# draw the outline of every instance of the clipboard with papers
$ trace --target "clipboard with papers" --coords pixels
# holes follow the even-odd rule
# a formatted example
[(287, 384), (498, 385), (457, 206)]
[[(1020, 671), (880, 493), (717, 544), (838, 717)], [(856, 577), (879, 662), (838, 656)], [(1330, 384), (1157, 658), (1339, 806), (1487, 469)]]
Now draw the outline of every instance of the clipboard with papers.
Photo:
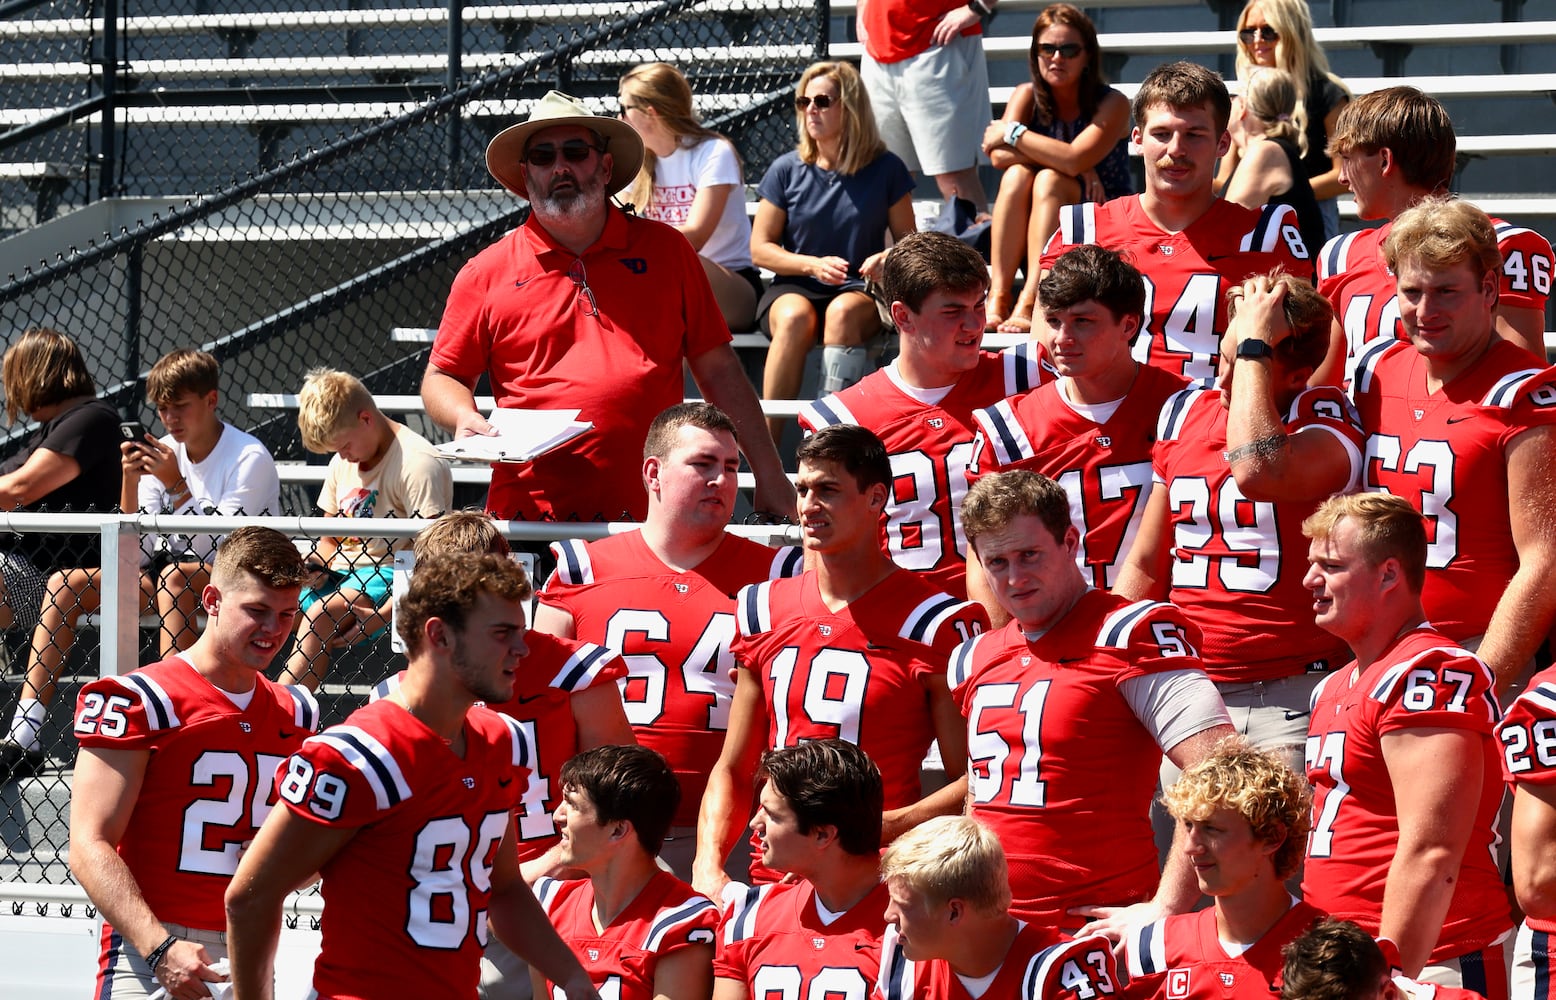
[(592, 422), (578, 420), (580, 410), (548, 410), (496, 408), (486, 417), (498, 433), (494, 436), (474, 435), (439, 444), (435, 447), (442, 457), (452, 460), (489, 463), (528, 462), (593, 428)]

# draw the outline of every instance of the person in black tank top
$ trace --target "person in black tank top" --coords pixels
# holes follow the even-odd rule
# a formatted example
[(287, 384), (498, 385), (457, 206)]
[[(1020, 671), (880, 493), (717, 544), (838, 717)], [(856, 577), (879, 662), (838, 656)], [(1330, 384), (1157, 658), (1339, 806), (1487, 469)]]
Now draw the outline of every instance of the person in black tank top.
[(1254, 210), (1268, 203), (1287, 204), (1295, 210), (1302, 239), (1311, 254), (1316, 254), (1324, 241), (1324, 222), (1311, 186), (1301, 164), (1305, 151), (1305, 120), (1297, 101), (1297, 90), (1291, 76), (1281, 69), (1258, 69), (1249, 80), (1242, 98), (1240, 128), (1231, 129), (1240, 154), (1238, 165), (1223, 195), (1229, 200)]

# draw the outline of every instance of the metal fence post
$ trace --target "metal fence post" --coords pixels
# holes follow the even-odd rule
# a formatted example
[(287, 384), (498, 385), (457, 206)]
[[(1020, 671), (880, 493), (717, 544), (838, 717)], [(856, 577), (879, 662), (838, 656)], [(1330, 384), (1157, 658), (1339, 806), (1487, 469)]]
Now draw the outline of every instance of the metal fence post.
[(99, 197), (105, 200), (117, 194), (117, 138), (116, 131), (118, 76), (121, 64), (118, 31), (119, 0), (102, 0), (103, 22), (101, 36), (101, 90), (104, 103), (100, 116), (100, 158)]
[[(462, 66), (463, 29), (462, 20), (463, 0), (449, 0), (447, 89), (450, 94), (456, 91), (463, 85)], [(451, 191), (457, 188), (460, 167), (462, 136), (462, 116), (460, 107), (456, 106), (451, 109), (447, 125), (447, 186)]]
[(139, 570), (141, 552), (138, 519), (135, 515), (122, 515), (104, 521), (101, 527), (101, 606), (100, 676), (122, 675), (139, 666), (139, 623), (141, 606)]

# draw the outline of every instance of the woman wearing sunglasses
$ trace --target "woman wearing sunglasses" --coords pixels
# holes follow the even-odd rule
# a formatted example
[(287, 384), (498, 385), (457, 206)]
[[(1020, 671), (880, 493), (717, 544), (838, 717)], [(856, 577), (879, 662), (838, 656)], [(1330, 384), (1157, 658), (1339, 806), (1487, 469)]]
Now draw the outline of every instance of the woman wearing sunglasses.
[(635, 66), (619, 80), (620, 116), (641, 135), (646, 151), (638, 177), (627, 190), (627, 198), (644, 216), (676, 227), (696, 249), (727, 324), (736, 331), (751, 328), (762, 287), (760, 273), (752, 264), (750, 244), (751, 223), (746, 213), (742, 161), (729, 139), (703, 125), (694, 110), (691, 86), (679, 69), (662, 61)]
[[(1043, 248), (1057, 226), (1062, 205), (1104, 201), (1133, 192), (1127, 163), (1130, 110), (1126, 97), (1103, 82), (1099, 48), (1093, 23), (1083, 12), (1065, 3), (1046, 7), (1036, 19), (1029, 56), (1032, 82), (1018, 86), (1006, 107), (1004, 117), (988, 125), (983, 145), (994, 166), (1003, 171), (993, 213), (991, 285), (987, 310), (987, 329), (1028, 333), (1037, 295), (1036, 265)], [(1015, 271), (1025, 263), (1025, 285), (1012, 310)]]
[[(1338, 210), (1335, 199), (1344, 190), (1339, 182), (1339, 160), (1324, 153), (1328, 137), (1334, 127), (1341, 109), (1352, 98), (1348, 89), (1330, 70), (1326, 56), (1315, 40), (1307, 0), (1250, 0), (1237, 19), (1236, 77), (1246, 84), (1254, 67), (1274, 67), (1288, 72), (1298, 86), (1297, 105), (1305, 119), (1307, 146), (1302, 165), (1323, 214), (1327, 238), (1338, 234)], [(1216, 180), (1218, 192), (1231, 180), (1240, 159), (1236, 145), (1222, 160)], [(1231, 128), (1235, 130), (1242, 112), (1234, 105)]]
[[(821, 396), (851, 385), (869, 372), (868, 343), (882, 331), (876, 301), (865, 291), (865, 279), (879, 279), (888, 230), (895, 240), (915, 230), (912, 196), (915, 181), (901, 160), (887, 150), (878, 132), (869, 100), (856, 69), (845, 62), (819, 62), (806, 69), (796, 89), (797, 149), (775, 159), (761, 182), (751, 241), (752, 260), (776, 275), (757, 307), (759, 327), (771, 338), (763, 378), (764, 399), (795, 398), (801, 386), (806, 355), (820, 331), (824, 343)], [(785, 427), (783, 418), (768, 418), (775, 441)]]

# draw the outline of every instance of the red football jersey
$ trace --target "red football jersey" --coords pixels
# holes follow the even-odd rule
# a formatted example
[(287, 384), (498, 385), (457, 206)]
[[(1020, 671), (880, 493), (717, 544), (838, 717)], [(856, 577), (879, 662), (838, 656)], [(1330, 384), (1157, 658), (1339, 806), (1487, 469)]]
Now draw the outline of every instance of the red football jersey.
[(976, 999), (945, 959), (913, 962), (903, 954), (895, 924), (887, 929), (880, 975), (873, 1000), (1070, 1000), (1101, 1000), (1118, 995), (1123, 990), (1109, 941), (1099, 935), (1064, 941), (1057, 930), (1039, 923), (1024, 923), (999, 968), (985, 990)]
[(879, 973), (882, 937), (886, 928), (884, 913), (890, 899), (883, 884), (830, 922), (822, 922), (812, 884), (802, 880), (792, 883), (774, 883), (753, 887), (724, 914), (714, 966), (714, 976), (742, 983), (753, 1000), (777, 997), (824, 997), (828, 1000), (866, 1000)]
[[(570, 946), (603, 999), (610, 1000), (652, 1000), (656, 996), (655, 971), (658, 960), (694, 944), (713, 944), (719, 915), (715, 904), (669, 873), (659, 871), (608, 926), (597, 930), (594, 917), (595, 892), (589, 878), (565, 881), (542, 877), (534, 886), (535, 894), (563, 941)], [(566, 1000), (566, 994), (555, 984), (547, 981), (548, 994), (556, 1000)]]
[(960, 520), (961, 501), (966, 492), (976, 433), (972, 412), (1034, 388), (1053, 377), (1040, 363), (1041, 348), (1029, 341), (998, 354), (983, 352), (978, 367), (962, 376), (936, 404), (915, 397), (924, 393), (903, 384), (893, 367), (877, 371), (845, 390), (801, 406), (798, 419), (806, 435), (829, 425), (852, 424), (867, 427), (883, 440), (890, 457), (894, 479), (882, 528), (884, 549), (900, 567), (925, 574), (937, 588), (965, 597), (967, 543)]
[(1324, 912), (1305, 902), (1293, 899), (1291, 909), (1255, 943), (1239, 955), (1229, 955), (1219, 939), (1215, 908), (1170, 916), (1127, 932), (1125, 943), (1131, 1000), (1275, 1000), (1281, 995), (1283, 964), (1282, 948), (1325, 917)]
[(1050, 270), (1058, 256), (1074, 245), (1093, 244), (1126, 254), (1145, 279), (1147, 324), (1134, 345), (1136, 358), (1200, 384), (1208, 384), (1217, 373), (1220, 338), (1228, 326), (1225, 292), (1247, 278), (1279, 268), (1308, 280), (1313, 274), (1312, 251), (1302, 241), (1295, 212), (1290, 206), (1270, 204), (1257, 211), (1217, 198), (1205, 214), (1180, 233), (1164, 233), (1144, 212), (1138, 195), (1061, 208), (1060, 225), (1040, 258), (1042, 271)]
[(465, 717), (466, 751), (460, 759), (442, 738), (394, 701), (380, 699), (353, 713), (344, 723), (306, 741), (276, 778), (280, 797), (293, 814), (322, 826), (356, 829), (350, 841), (321, 868), (325, 913), (312, 986), (319, 996), (353, 1000), (390, 996), (474, 996), (479, 981), (479, 959), (487, 941), (487, 912), (493, 863), (527, 775), (527, 749), (513, 721), (477, 705)]
[(1499, 339), (1475, 364), (1433, 394), (1427, 391), (1424, 363), (1410, 344), (1379, 339), (1358, 358), (1352, 390), (1363, 426), (1368, 432), (1364, 486), (1400, 495), (1425, 515), (1428, 525), (1428, 571), (1423, 600), (1429, 620), (1446, 635), (1461, 640), (1483, 634), (1506, 584), (1518, 569), (1518, 555), (1511, 534), (1505, 449), (1512, 439), (1529, 428), (1556, 423), (1556, 372), (1521, 348)]
[(302, 686), (279, 686), (259, 674), (247, 707), (240, 709), (227, 694), (215, 687), (178, 654), (125, 675), (104, 677), (86, 684), (78, 695), (73, 733), (84, 748), (145, 752), (149, 755), (135, 805), (116, 848), (157, 919), (208, 930), (226, 928), (223, 895), (241, 856), (275, 803), (274, 784), (277, 768), (319, 725), (319, 709), (311, 693)]
[[(542, 854), (560, 839), (552, 815), (563, 796), (558, 777), (562, 764), (578, 751), (577, 727), (571, 704), (572, 694), (606, 683), (616, 683), (626, 672), (625, 664), (610, 650), (596, 644), (563, 639), (531, 630), (524, 636), (530, 651), (523, 659), (512, 701), (490, 707), (517, 722), (519, 735), (526, 745), (526, 767), (531, 771), (515, 815), (519, 859), (524, 862)], [(401, 675), (397, 673), (379, 684), (373, 694), (374, 701), (384, 697), (397, 687)]]
[(1129, 393), (1107, 421), (1100, 425), (1077, 411), (1063, 396), (1060, 382), (1051, 383), (1025, 395), (1000, 402), (975, 414), (980, 433), (969, 480), (991, 472), (1024, 469), (1046, 475), (1063, 486), (1070, 500), (1071, 520), (1083, 537), (1077, 560), (1089, 583), (1100, 588), (1111, 588), (1135, 538), (1152, 488), (1151, 456), (1157, 420), (1167, 399), (1186, 385), (1181, 377), (1150, 367), (1141, 367)]
[[(1556, 782), (1556, 667), (1550, 667), (1532, 677), (1525, 691), (1513, 702), (1496, 731), (1502, 745), (1502, 763), (1504, 779), (1513, 785), (1548, 786)], [(1531, 929), (1547, 933), (1556, 932), (1556, 919), (1525, 918)]]
[(1462, 804), (1476, 813), (1475, 827), (1464, 852), (1455, 891), (1431, 960), (1436, 962), (1483, 948), (1511, 928), (1510, 909), (1492, 854), (1496, 816), (1503, 791), (1493, 727), (1501, 712), (1491, 691), (1492, 674), (1480, 660), (1425, 624), (1404, 634), (1359, 677), (1354, 663), (1328, 676), (1315, 691), (1306, 755), (1307, 776), (1314, 789), (1313, 816), (1303, 883), (1303, 898), (1336, 918), (1353, 920), (1373, 935), (1378, 934), (1387, 870), (1398, 846), (1399, 833), (1392, 780), (1383, 757), (1381, 740), (1387, 733), (1414, 728), (1453, 728), (1481, 735), (1483, 782), (1478, 802)]
[(684, 574), (665, 565), (644, 542), (640, 533), (633, 531), (586, 543), (572, 538), (552, 544), (558, 567), (541, 592), (541, 600), (572, 615), (576, 637), (619, 652), (627, 670), (620, 682), (623, 704), (638, 741), (663, 755), (676, 773), (683, 794), (674, 825), (694, 826), (711, 767), (721, 751), (734, 690), (734, 660), (729, 648), (735, 632), (734, 595), (745, 585), (796, 574), (802, 569), (803, 553), (798, 547), (773, 548), (736, 535), (727, 535), (711, 556)]
[[(1154, 488), (1167, 490), (1172, 539), (1170, 600), (1202, 629), (1204, 668), (1213, 681), (1241, 683), (1271, 680), (1311, 671), (1326, 671), (1351, 659), (1344, 642), (1314, 625), (1311, 594), (1303, 584), (1309, 540), (1301, 532), (1302, 521), (1318, 507), (1319, 501), (1300, 504), (1249, 500), (1242, 493), (1224, 457), (1228, 414), (1217, 389), (1186, 389), (1171, 398), (1161, 412), (1153, 458)], [(1336, 388), (1325, 386), (1302, 391), (1282, 417), (1287, 433), (1329, 433), (1340, 441), (1351, 458), (1351, 475), (1341, 492), (1353, 490), (1359, 484), (1365, 438), (1350, 400)]]
[(1088, 904), (1126, 904), (1150, 898), (1159, 880), (1158, 856), (1148, 815), (1163, 752), (1119, 690), (1124, 681), (1154, 673), (1200, 668), (1198, 629), (1172, 605), (1148, 601), (1130, 602), (1100, 590), (1089, 590), (1057, 625), (1033, 642), (1026, 639), (1017, 622), (964, 644), (952, 658), (948, 673), (952, 694), (967, 721), (971, 814), (996, 831), (1006, 849), (1014, 901), (1011, 912), (1053, 923), (1074, 922), (1067, 909)]
[[(1347, 376), (1365, 344), (1386, 332), (1391, 338), (1407, 339), (1400, 321), (1395, 275), (1388, 268), (1381, 248), (1393, 224), (1387, 221), (1381, 226), (1339, 236), (1327, 241), (1319, 257), (1319, 291), (1329, 300), (1345, 333), (1348, 349)], [(1544, 309), (1551, 289), (1553, 258), (1551, 244), (1537, 232), (1493, 218), (1503, 262), (1499, 304), (1519, 308)]]
[(982, 606), (947, 596), (910, 571), (898, 570), (845, 608), (833, 613), (822, 601), (814, 572), (744, 588), (737, 597), (737, 635), (732, 647), (736, 660), (762, 687), (769, 726), (768, 747), (786, 747), (805, 739), (840, 738), (860, 746), (875, 761), (882, 774), (887, 810), (902, 807), (920, 799), (919, 768), (934, 735), (927, 687), (956, 645), (989, 624)]

